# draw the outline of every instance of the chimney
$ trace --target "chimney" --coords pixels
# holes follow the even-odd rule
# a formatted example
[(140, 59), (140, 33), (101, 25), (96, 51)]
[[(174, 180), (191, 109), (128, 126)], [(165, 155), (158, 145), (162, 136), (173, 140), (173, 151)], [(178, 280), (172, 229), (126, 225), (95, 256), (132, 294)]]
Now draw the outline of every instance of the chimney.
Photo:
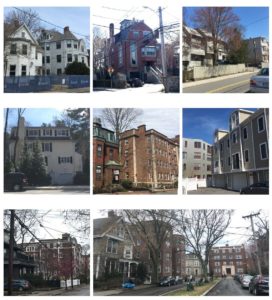
[(93, 121), (93, 125), (96, 127), (102, 127), (101, 120), (100, 118), (96, 117), (94, 117)]
[(70, 30), (69, 31), (69, 26), (65, 26), (67, 27), (64, 27), (64, 34), (69, 32)]
[(116, 216), (114, 210), (109, 210), (108, 213), (108, 217), (111, 218), (115, 217)]
[(111, 39), (114, 35), (114, 24), (112, 23), (110, 23), (109, 27), (110, 37)]
[(143, 125), (138, 126), (138, 131), (145, 133), (146, 131), (146, 125), (143, 124)]

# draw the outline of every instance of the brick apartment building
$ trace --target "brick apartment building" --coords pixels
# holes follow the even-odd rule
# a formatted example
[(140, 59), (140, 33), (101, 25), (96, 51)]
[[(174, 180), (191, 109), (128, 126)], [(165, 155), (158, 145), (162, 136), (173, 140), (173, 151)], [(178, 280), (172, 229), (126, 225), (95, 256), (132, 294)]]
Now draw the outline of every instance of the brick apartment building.
[(93, 125), (93, 184), (95, 188), (100, 188), (109, 184), (119, 183), (120, 179), (121, 165), (119, 161), (119, 144), (117, 139), (113, 131), (107, 129), (102, 127), (100, 118), (94, 118)]
[(244, 245), (231, 246), (227, 244), (225, 246), (215, 247), (212, 248), (209, 258), (209, 268), (210, 272), (215, 276), (219, 276), (226, 275), (232, 276), (236, 274), (240, 274), (247, 273), (247, 257)]
[(135, 129), (128, 130), (122, 133), (120, 138), (121, 158), (121, 162), (123, 166), (123, 177), (132, 181), (134, 185), (145, 184), (154, 187), (173, 185), (178, 180), (179, 148), (178, 137), (172, 139), (153, 129), (147, 130), (145, 125), (142, 125)]
[(269, 109), (263, 108), (253, 111), (239, 109), (234, 111), (230, 116), (229, 123), (229, 130), (223, 130), (219, 129), (215, 131), (212, 162), (212, 182), (213, 186), (226, 188), (234, 190), (238, 190), (251, 184), (270, 180), (269, 179)]
[[(144, 239), (133, 225), (127, 223), (119, 216), (110, 211), (107, 218), (94, 219), (94, 242), (93, 265), (95, 279), (100, 279), (105, 272), (113, 273), (118, 272), (123, 274), (123, 278), (135, 277), (138, 263), (143, 263), (146, 265), (148, 274), (147, 276), (153, 283), (155, 279), (152, 276), (152, 264), (149, 250)], [(174, 234), (170, 228), (169, 234), (163, 245), (160, 254), (160, 262), (158, 269), (159, 277), (166, 276), (183, 276), (185, 273), (185, 246), (184, 239), (179, 235)], [(148, 220), (144, 225), (155, 245), (154, 230), (154, 223)]]
[(212, 146), (204, 141), (199, 139), (195, 139), (183, 138), (183, 178), (193, 178), (197, 177), (199, 179), (204, 179), (211, 180), (211, 168)]
[(33, 258), (35, 263), (36, 263), (35, 274), (39, 274), (42, 273), (45, 279), (50, 279), (58, 277), (61, 278), (68, 273), (73, 276), (74, 279), (78, 277), (81, 274), (83, 274), (84, 262), (82, 255), (82, 249), (80, 244), (78, 244), (76, 239), (71, 237), (69, 233), (64, 233), (66, 234), (62, 234), (62, 238), (56, 239), (44, 239), (39, 242), (32, 239), (27, 243), (21, 244), (19, 245), (27, 255)]
[(110, 37), (108, 41), (108, 60), (106, 64), (114, 69), (114, 74), (119, 73), (124, 74), (128, 80), (135, 77), (145, 81), (150, 81), (154, 80), (153, 76), (150, 71), (150, 67), (155, 67), (160, 65), (160, 45), (157, 41), (157, 32), (155, 32), (148, 26), (147, 26), (143, 20), (132, 20), (124, 19), (120, 24), (120, 32), (114, 35), (114, 24), (111, 23), (109, 27), (110, 33)]

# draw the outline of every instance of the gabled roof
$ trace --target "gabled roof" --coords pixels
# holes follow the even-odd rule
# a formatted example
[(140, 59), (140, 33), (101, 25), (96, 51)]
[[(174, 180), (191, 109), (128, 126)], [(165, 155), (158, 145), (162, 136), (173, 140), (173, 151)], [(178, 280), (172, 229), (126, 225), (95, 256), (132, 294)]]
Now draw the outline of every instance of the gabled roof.
[[(52, 38), (46, 41), (51, 42), (54, 41), (69, 40), (73, 40), (78, 41), (78, 40), (74, 34), (69, 30), (67, 30), (63, 33), (61, 33), (55, 30), (44, 30), (43, 33), (47, 33), (53, 36), (52, 37)], [(43, 42), (47, 40), (42, 40), (42, 42)]]
[(10, 37), (14, 36), (17, 32), (24, 28), (27, 32), (29, 35), (31, 39), (31, 42), (37, 45), (38, 45), (38, 43), (36, 39), (35, 39), (33, 35), (29, 29), (26, 24), (22, 24), (21, 26), (17, 28), (14, 32), (10, 34)]
[(121, 218), (120, 216), (115, 216), (111, 217), (105, 218), (94, 219), (93, 228), (93, 234), (96, 235), (104, 236), (107, 232), (111, 230), (114, 226), (115, 225), (120, 222)]

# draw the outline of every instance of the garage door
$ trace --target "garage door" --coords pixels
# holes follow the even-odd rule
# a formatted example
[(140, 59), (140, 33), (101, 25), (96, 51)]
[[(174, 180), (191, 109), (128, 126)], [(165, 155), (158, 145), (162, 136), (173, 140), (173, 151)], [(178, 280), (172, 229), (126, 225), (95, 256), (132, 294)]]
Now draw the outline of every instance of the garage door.
[(224, 188), (225, 186), (225, 184), (224, 175), (214, 175), (214, 186), (220, 188)]
[(55, 184), (62, 185), (68, 185), (73, 184), (73, 177), (74, 177), (73, 173), (59, 173), (55, 175)]
[(239, 191), (242, 188), (248, 185), (247, 180), (246, 173), (236, 173), (238, 174), (233, 174), (232, 179), (232, 189), (235, 190)]

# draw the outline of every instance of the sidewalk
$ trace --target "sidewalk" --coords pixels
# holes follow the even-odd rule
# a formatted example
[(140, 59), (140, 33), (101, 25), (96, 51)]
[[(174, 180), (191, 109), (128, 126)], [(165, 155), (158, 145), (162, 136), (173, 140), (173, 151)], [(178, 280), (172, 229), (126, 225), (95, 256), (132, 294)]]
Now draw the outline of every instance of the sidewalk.
[[(94, 289), (93, 295), (96, 296), (104, 296), (117, 295), (128, 289), (117, 288), (119, 289), (106, 290), (100, 291), (95, 291)], [(152, 285), (153, 284), (147, 285), (142, 285), (144, 284), (137, 286), (132, 290), (140, 290), (152, 287), (156, 286), (154, 284)]]
[(90, 188), (90, 186), (84, 185), (66, 185), (64, 186), (27, 186), (23, 189), (28, 190), (61, 190), (89, 190)]
[(186, 88), (195, 86), (208, 83), (216, 82), (222, 80), (228, 79), (231, 78), (235, 78), (249, 74), (255, 74), (257, 73), (257, 69), (256, 71), (245, 72), (241, 73), (228, 75), (215, 77), (214, 79), (214, 77), (206, 79), (189, 82), (186, 82), (182, 84), (182, 88)]

